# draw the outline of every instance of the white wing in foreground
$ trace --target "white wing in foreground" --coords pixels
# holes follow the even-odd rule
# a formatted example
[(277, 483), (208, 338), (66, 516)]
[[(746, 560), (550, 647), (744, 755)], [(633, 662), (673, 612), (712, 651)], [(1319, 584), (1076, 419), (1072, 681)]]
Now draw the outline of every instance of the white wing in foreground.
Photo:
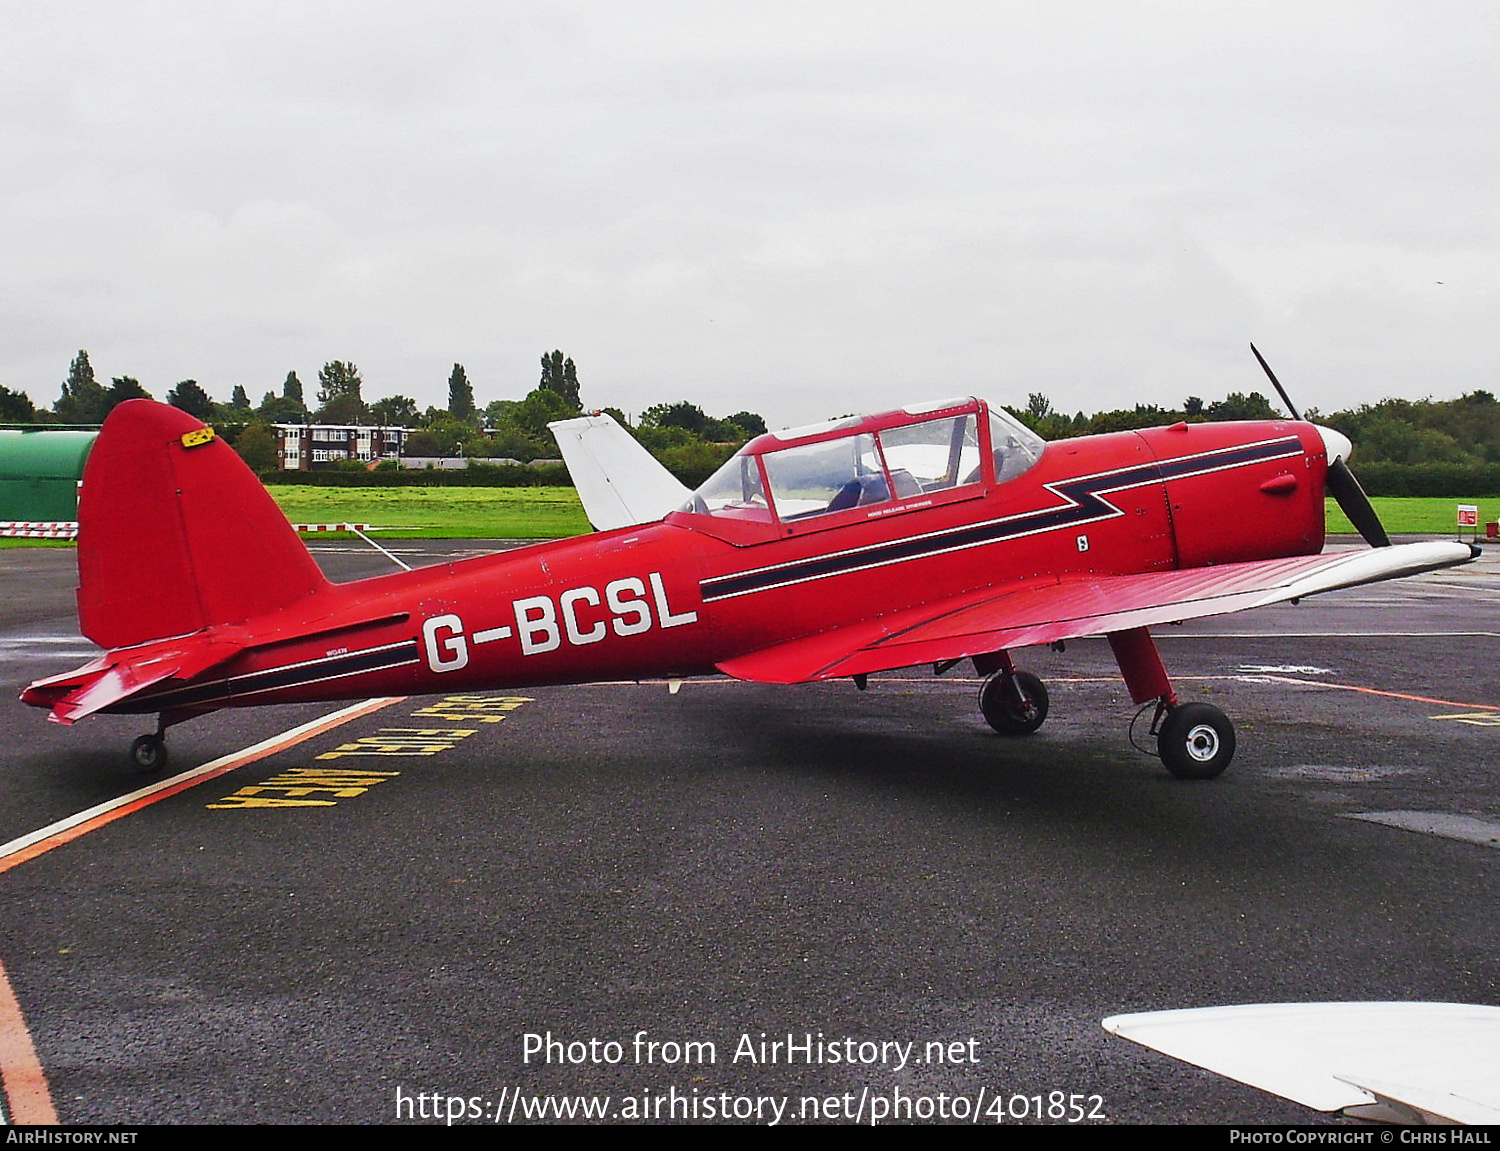
[(1404, 1121), (1443, 1121), (1480, 1124), (1500, 1124), (1500, 1006), (1418, 1002), (1337, 1002), (1250, 1005), (1126, 1014), (1103, 1019), (1105, 1030), (1192, 1064), (1323, 1112), (1357, 1107), (1359, 1117)]

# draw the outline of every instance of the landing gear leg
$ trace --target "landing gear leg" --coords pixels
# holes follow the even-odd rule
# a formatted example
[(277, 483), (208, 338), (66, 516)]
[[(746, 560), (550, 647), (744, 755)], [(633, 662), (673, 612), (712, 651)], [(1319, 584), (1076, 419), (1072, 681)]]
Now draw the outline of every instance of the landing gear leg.
[(164, 768), (168, 760), (168, 753), (165, 742), (165, 733), (166, 729), (165, 714), (159, 717), (156, 733), (141, 736), (133, 741), (130, 751), (131, 760), (138, 769), (144, 772), (155, 772)]
[(1236, 749), (1234, 725), (1219, 708), (1203, 703), (1181, 703), (1172, 687), (1150, 634), (1143, 628), (1109, 634), (1110, 645), (1135, 703), (1157, 702), (1150, 733), (1156, 737), (1158, 753), (1164, 765), (1176, 778), (1207, 779), (1216, 777), (1228, 767)]
[[(986, 658), (991, 664), (999, 666), (984, 681), (979, 694), (979, 705), (984, 718), (997, 733), (1004, 735), (1025, 735), (1036, 731), (1046, 719), (1049, 707), (1048, 691), (1042, 681), (1031, 673), (1017, 670), (1008, 652), (1002, 651)], [(976, 668), (982, 671), (990, 670), (976, 659)]]

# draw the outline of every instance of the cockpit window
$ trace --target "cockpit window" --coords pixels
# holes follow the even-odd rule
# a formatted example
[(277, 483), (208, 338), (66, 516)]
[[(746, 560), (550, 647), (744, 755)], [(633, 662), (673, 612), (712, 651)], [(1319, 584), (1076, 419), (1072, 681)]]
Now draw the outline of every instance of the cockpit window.
[[(715, 517), (760, 523), (808, 521), (828, 514), (952, 491), (981, 483), (983, 455), (976, 412), (972, 411), (758, 453), (743, 452), (731, 458), (694, 492), (680, 510)], [(996, 479), (1003, 484), (1030, 468), (1044, 452), (1046, 442), (1006, 413), (990, 409), (988, 422)], [(926, 507), (933, 501), (924, 500), (905, 507)]]
[(1003, 483), (1018, 476), (1030, 468), (1041, 457), (1047, 443), (1007, 413), (993, 408), (989, 412), (992, 451), (997, 482)]
[(980, 480), (980, 450), (975, 416), (970, 414), (884, 430), (878, 434), (897, 499), (902, 499), (928, 492), (945, 490)]
[(771, 514), (762, 483), (757, 457), (753, 455), (737, 455), (732, 457), (695, 491), (681, 510), (745, 520), (770, 522)]
[(763, 458), (777, 516), (784, 521), (793, 521), (889, 500), (890, 495), (872, 434), (863, 434), (766, 453)]

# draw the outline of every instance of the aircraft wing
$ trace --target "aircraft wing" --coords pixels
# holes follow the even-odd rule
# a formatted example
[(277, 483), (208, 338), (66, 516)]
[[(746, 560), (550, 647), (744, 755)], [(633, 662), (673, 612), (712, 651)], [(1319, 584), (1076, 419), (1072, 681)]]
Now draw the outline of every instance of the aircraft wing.
[(599, 531), (659, 521), (682, 504), (692, 493), (665, 469), (652, 455), (609, 415), (599, 413), (547, 424), (553, 432), (590, 523)]
[(1234, 612), (1300, 598), (1325, 591), (1422, 573), (1467, 562), (1479, 553), (1467, 543), (1429, 542), (1355, 551), (1128, 575), (1066, 577), (1019, 581), (1006, 588), (944, 601), (757, 651), (719, 664), (719, 670), (741, 679), (772, 683), (799, 683), (976, 656), (1008, 649)]
[(1500, 1006), (1415, 1002), (1337, 1002), (1250, 1005), (1163, 1011), (1113, 1016), (1102, 1021), (1106, 1030), (1179, 1059), (1323, 1112), (1358, 1107), (1352, 1114), (1366, 1118), (1488, 1124), (1500, 1123)]

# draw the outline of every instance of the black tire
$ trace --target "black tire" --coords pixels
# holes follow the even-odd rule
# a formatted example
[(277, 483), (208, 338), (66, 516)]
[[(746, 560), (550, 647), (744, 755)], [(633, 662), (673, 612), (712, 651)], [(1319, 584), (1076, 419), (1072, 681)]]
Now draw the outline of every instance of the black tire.
[(1008, 683), (1005, 674), (998, 671), (986, 679), (980, 690), (979, 701), (980, 710), (991, 727), (1001, 735), (1014, 736), (1031, 734), (1041, 727), (1048, 714), (1049, 700), (1047, 689), (1041, 680), (1030, 672), (1020, 671), (1015, 674), (1013, 683)]
[(168, 753), (164, 740), (154, 735), (143, 735), (132, 742), (130, 753), (132, 761), (137, 768), (144, 772), (155, 772), (165, 767), (168, 759)]
[(1236, 739), (1233, 724), (1221, 709), (1204, 703), (1181, 704), (1170, 711), (1158, 734), (1158, 750), (1163, 763), (1174, 776), (1185, 779), (1209, 779), (1217, 777), (1229, 766), (1236, 748)]

